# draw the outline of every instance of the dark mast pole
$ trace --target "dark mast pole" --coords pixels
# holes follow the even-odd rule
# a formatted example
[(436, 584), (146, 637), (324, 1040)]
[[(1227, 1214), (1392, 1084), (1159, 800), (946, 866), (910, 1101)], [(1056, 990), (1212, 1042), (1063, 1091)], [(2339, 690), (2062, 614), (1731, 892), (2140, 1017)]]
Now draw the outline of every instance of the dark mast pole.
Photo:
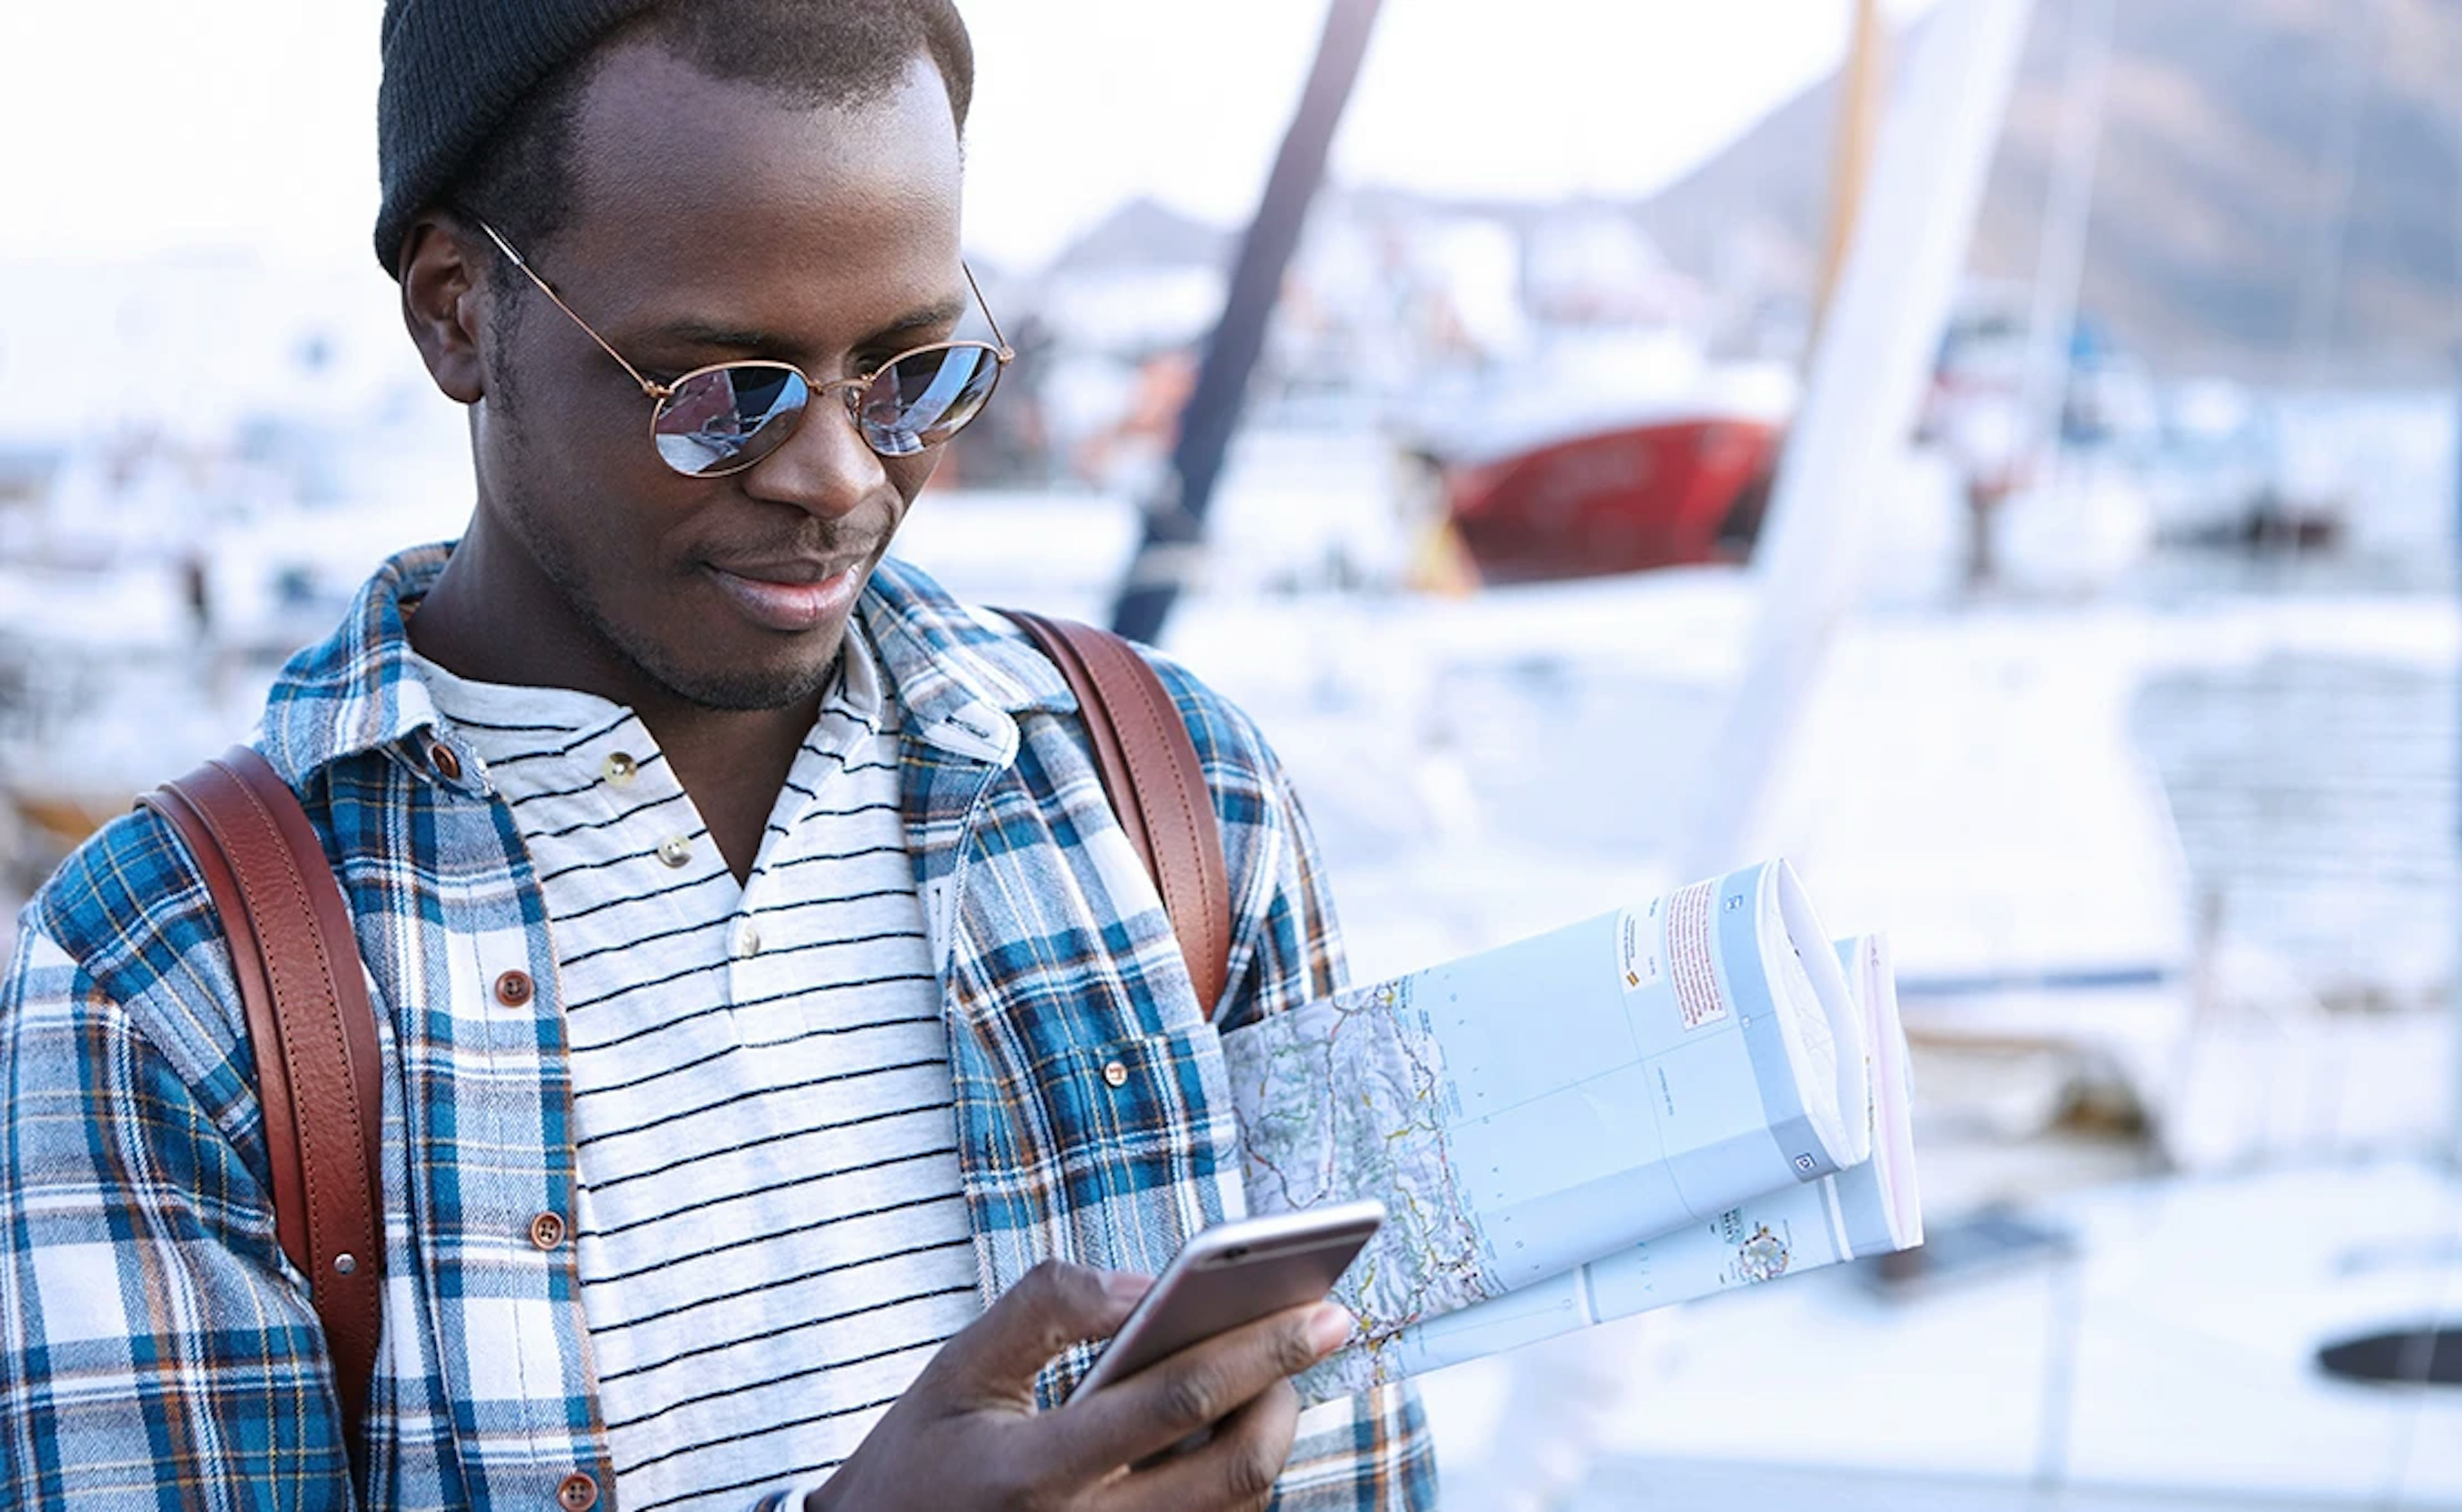
[(1259, 208), (1242, 240), (1220, 319), (1207, 343), (1193, 392), (1182, 412), (1170, 471), (1146, 508), (1143, 539), (1112, 610), (1112, 629), (1149, 644), (1158, 638), (1189, 566), (1199, 551), (1207, 512), (1286, 270), (1325, 168), (1328, 149), (1363, 59), (1382, 0), (1331, 0), (1319, 48), (1300, 103), (1283, 141)]

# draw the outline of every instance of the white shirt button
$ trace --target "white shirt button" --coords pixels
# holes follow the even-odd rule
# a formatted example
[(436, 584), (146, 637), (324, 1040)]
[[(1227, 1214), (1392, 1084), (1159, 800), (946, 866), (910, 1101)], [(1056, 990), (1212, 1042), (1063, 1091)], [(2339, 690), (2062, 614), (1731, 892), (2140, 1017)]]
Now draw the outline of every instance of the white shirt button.
[(733, 937), (733, 953), (739, 959), (748, 958), (757, 954), (762, 946), (762, 939), (757, 924), (749, 918), (738, 920)]
[(660, 861), (671, 869), (683, 867), (690, 861), (692, 853), (692, 843), (690, 837), (679, 835), (671, 837), (661, 843), (657, 852)]
[(630, 753), (618, 751), (607, 756), (602, 764), (602, 777), (609, 784), (619, 787), (629, 784), (638, 772), (638, 763)]

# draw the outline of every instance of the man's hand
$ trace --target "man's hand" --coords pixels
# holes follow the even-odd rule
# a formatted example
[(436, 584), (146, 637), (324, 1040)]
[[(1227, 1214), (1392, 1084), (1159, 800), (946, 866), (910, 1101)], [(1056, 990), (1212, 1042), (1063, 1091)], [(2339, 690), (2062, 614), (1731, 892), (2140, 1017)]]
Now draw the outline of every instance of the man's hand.
[[(1049, 1413), (1035, 1413), (1032, 1383), (1045, 1364), (1070, 1344), (1112, 1335), (1151, 1283), (1148, 1278), (1050, 1262), (1038, 1265), (978, 1320), (950, 1340), (824, 1487), (807, 1500), (808, 1512), (867, 1512), (886, 1508), (962, 1509), (1186, 1509), (1263, 1506), (1290, 1451), (1299, 1406), (1286, 1378), (1331, 1353), (1350, 1333), (1351, 1318), (1334, 1304), (1298, 1307), (1213, 1337)], [(1216, 1430), (1203, 1447), (1143, 1464), (1209, 1424)]]

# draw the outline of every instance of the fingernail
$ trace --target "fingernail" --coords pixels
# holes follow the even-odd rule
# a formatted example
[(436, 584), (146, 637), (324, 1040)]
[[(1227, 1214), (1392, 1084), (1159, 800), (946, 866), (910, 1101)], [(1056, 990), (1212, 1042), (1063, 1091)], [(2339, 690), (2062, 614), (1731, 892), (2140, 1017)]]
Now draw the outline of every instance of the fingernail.
[(1328, 1302), (1320, 1306), (1311, 1316), (1307, 1325), (1309, 1341), (1320, 1357), (1330, 1354), (1351, 1336), (1355, 1324), (1352, 1314), (1339, 1305)]
[(1106, 1270), (1103, 1274), (1103, 1285), (1110, 1296), (1120, 1303), (1133, 1304), (1140, 1300), (1152, 1286), (1153, 1278), (1137, 1272), (1119, 1270)]

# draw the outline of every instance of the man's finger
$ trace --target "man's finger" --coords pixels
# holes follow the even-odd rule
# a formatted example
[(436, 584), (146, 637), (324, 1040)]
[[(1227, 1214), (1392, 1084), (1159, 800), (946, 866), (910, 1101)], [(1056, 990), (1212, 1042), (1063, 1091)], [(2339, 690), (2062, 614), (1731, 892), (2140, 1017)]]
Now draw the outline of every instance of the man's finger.
[(1300, 1411), (1297, 1393), (1286, 1381), (1277, 1381), (1220, 1424), (1211, 1439), (1198, 1449), (1165, 1458), (1109, 1485), (1099, 1504), (1104, 1512), (1176, 1512), (1187, 1508), (1245, 1508), (1264, 1506), (1290, 1455)]
[(1067, 1263), (1047, 1261), (1035, 1266), (977, 1320), (949, 1340), (934, 1358), (928, 1373), (937, 1374), (970, 1396), (1030, 1400), (1035, 1377), (1053, 1357), (1071, 1345), (1115, 1333), (1152, 1279), (1127, 1272), (1110, 1272)]
[(1090, 1474), (1148, 1458), (1244, 1407), (1285, 1378), (1308, 1368), (1336, 1349), (1351, 1329), (1350, 1316), (1330, 1303), (1293, 1307), (1203, 1340), (1062, 1409), (1055, 1416), (1065, 1425), (1066, 1452), (1073, 1465)]

